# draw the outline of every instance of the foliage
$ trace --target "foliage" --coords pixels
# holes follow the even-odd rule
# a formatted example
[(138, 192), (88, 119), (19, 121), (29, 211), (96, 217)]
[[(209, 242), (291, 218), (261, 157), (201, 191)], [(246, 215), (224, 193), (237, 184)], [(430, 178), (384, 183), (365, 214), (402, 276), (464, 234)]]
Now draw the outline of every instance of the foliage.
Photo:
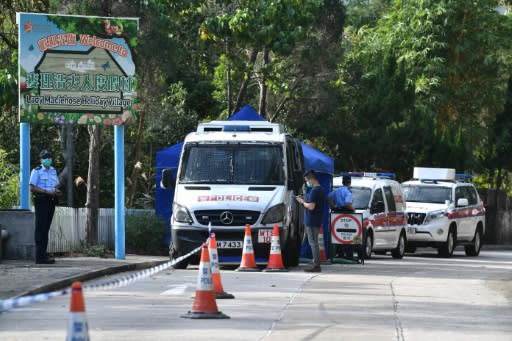
[(166, 225), (160, 217), (152, 213), (139, 213), (126, 216), (126, 226), (125, 231), (126, 249), (128, 253), (132, 253), (152, 255), (162, 255), (168, 252), (167, 246), (163, 244), (167, 229)]
[(108, 258), (110, 257), (112, 252), (106, 249), (104, 245), (98, 244), (90, 245), (84, 242), (81, 242), (79, 247), (74, 248), (71, 253), (72, 255), (90, 257), (95, 257)]
[(0, 149), (0, 208), (11, 208), (18, 204), (19, 190), (19, 168), (9, 163), (7, 159), (7, 154), (4, 150)]
[[(500, 1), (488, 0), (468, 1), (446, 0), (404, 1), (392, 0), (300, 0), (188, 1), (136, 0), (132, 1), (23, 0), (0, 2), (0, 148), (4, 150), (3, 160), (10, 166), (19, 163), (17, 147), (19, 136), (17, 105), (17, 42), (16, 11), (140, 18), (139, 30), (129, 35), (138, 42), (134, 57), (137, 69), (141, 113), (134, 124), (126, 125), (125, 144), (127, 203), (128, 207), (152, 207), (155, 195), (155, 155), (158, 150), (178, 142), (202, 120), (228, 117), (237, 104), (251, 104), (271, 120), (284, 123), (291, 132), (335, 158), (336, 170), (392, 170), (403, 180), (410, 178), (413, 165), (450, 167), (482, 174), (477, 179), (482, 186), (510, 188), (511, 163), (507, 153), (510, 148), (512, 127), (510, 123), (512, 18), (494, 11)], [(64, 157), (66, 131), (63, 126), (33, 125), (31, 129), (31, 166), (37, 166), (40, 148), (53, 149), (55, 167), (61, 171), (66, 165)], [(114, 202), (114, 171), (113, 130), (103, 128), (99, 150), (100, 207), (112, 207)], [(73, 175), (75, 179), (87, 179), (89, 134), (81, 125), (72, 128), (74, 151)], [(78, 180), (74, 188), (73, 206), (85, 206), (86, 186)], [(265, 102), (260, 106), (263, 89), (267, 90)], [(230, 83), (231, 98), (227, 96)]]
[(468, 170), (477, 168), (475, 156), (483, 147), (482, 142), (488, 128), (504, 103), (506, 82), (509, 77), (510, 59), (510, 19), (496, 12), (497, 1), (478, 1), (470, 3), (450, 0), (432, 1), (417, 2), (393, 1), (381, 19), (369, 22), (375, 26), (348, 27), (344, 44), (345, 53), (339, 69), (340, 79), (336, 82), (346, 103), (342, 108), (340, 116), (347, 126), (348, 133), (331, 139), (339, 146), (344, 142), (345, 153), (337, 158), (346, 167), (359, 167), (385, 168), (409, 173), (412, 166), (419, 164)]

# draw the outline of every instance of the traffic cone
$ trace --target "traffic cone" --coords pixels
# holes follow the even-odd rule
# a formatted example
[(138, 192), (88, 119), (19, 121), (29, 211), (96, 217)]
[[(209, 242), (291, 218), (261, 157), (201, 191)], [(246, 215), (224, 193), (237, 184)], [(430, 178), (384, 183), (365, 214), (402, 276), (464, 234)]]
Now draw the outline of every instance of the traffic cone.
[(202, 249), (197, 282), (195, 298), (193, 303), (192, 310), (185, 314), (180, 316), (184, 318), (199, 319), (225, 319), (230, 317), (218, 311), (218, 310), (215, 298), (215, 294), (213, 290), (211, 269), (208, 249), (206, 243), (204, 243)]
[(329, 261), (328, 261), (325, 249), (324, 240), (323, 226), (321, 224), (320, 228), (318, 238), (320, 258), (320, 262), (325, 263), (329, 263)]
[(85, 307), (83, 295), (81, 282), (74, 282), (71, 287), (70, 318), (68, 321), (67, 341), (80, 340), (89, 341), (88, 324), (85, 312)]
[(246, 224), (244, 241), (243, 245), (243, 249), (241, 263), (239, 267), (235, 271), (242, 271), (251, 272), (260, 271), (256, 264), (253, 247), (251, 233), (251, 229), (249, 224)]
[(215, 236), (215, 232), (210, 234), (208, 249), (211, 262), (211, 267), (213, 286), (213, 290), (217, 299), (233, 299), (235, 296), (224, 291), (223, 286), (221, 281), (221, 277), (219, 268), (219, 264), (217, 248), (217, 244)]
[(262, 271), (269, 272), (283, 272), (288, 271), (283, 264), (280, 245), (279, 228), (278, 224), (274, 224), (273, 232), (272, 232), (270, 252), (267, 267)]

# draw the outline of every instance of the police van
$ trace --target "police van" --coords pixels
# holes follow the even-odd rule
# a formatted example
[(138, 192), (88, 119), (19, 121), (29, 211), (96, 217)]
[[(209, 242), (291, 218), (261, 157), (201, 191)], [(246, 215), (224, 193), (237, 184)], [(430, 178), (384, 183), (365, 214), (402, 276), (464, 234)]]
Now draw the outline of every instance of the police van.
[(473, 256), (478, 256), (482, 243), (482, 237), (485, 232), (485, 208), (474, 185), (470, 181), (470, 177), (462, 175), (458, 177), (453, 168), (435, 168), (415, 167), (413, 173), (413, 179), (402, 183), (402, 187), (406, 202), (408, 214), (408, 226), (407, 230), (408, 242), (408, 252), (415, 252), (417, 247), (436, 247), (439, 255), (443, 257), (451, 257), (457, 244), (464, 245), (466, 255)]
[[(300, 248), (304, 232), (303, 219), (303, 209), (293, 198), (302, 192), (304, 168), (304, 160), (300, 141), (287, 133), (282, 125), (265, 121), (213, 121), (199, 124), (196, 131), (188, 134), (184, 141), (176, 175), (173, 179), (170, 170), (164, 170), (162, 176), (163, 188), (173, 186), (175, 191), (172, 209), (170, 255), (172, 259), (186, 254), (206, 241), (210, 232), (215, 232), (220, 263), (240, 263), (246, 224), (251, 226), (254, 253), (258, 264), (266, 263), (269, 256), (272, 231), (275, 223), (279, 225), (282, 256), (285, 267), (298, 265)], [(198, 255), (177, 264), (176, 268), (185, 268), (189, 262), (198, 263)]]
[(361, 213), (363, 218), (365, 258), (370, 258), (373, 252), (377, 254), (386, 254), (389, 250), (393, 258), (401, 259), (404, 255), (407, 241), (406, 233), (407, 221), (406, 207), (400, 183), (394, 180), (395, 175), (391, 173), (359, 172), (345, 172), (341, 176), (333, 178), (333, 188), (335, 189), (342, 186), (342, 182), (343, 176), (351, 176), (351, 188), (355, 213)]

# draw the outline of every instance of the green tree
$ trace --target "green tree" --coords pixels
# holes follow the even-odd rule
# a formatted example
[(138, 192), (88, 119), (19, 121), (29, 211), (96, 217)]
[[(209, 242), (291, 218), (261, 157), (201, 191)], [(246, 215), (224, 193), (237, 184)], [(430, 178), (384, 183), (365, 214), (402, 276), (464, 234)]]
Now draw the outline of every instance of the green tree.
[[(282, 64), (275, 68), (281, 59), (290, 56), (299, 43), (304, 41), (310, 32), (317, 12), (322, 2), (317, 0), (291, 1), (287, 0), (271, 1), (249, 0), (240, 2), (225, 1), (207, 8), (213, 13), (207, 17), (201, 29), (201, 37), (222, 43), (225, 47), (224, 58), (220, 58), (222, 71), (218, 73), (219, 77), (218, 85), (224, 85), (219, 89), (232, 89), (232, 84), (240, 84), (234, 105), (231, 104), (232, 99), (229, 95), (224, 97), (229, 111), (228, 116), (237, 111), (246, 102), (257, 102), (259, 111), (263, 116), (267, 118), (267, 100), (269, 84), (284, 80), (277, 71), (282, 71)], [(248, 93), (254, 84), (256, 92)]]
[[(356, 128), (357, 134), (351, 142), (360, 144), (362, 139), (369, 139), (368, 143), (374, 145), (363, 149), (366, 164), (377, 168), (383, 165), (392, 169), (402, 169), (410, 162), (469, 170), (476, 167), (474, 153), (482, 148), (482, 139), (486, 131), (486, 126), (494, 121), (494, 114), (504, 103), (507, 74), (510, 65), (509, 54), (509, 19), (495, 11), (498, 1), (483, 0), (475, 2), (453, 1), (427, 1), (418, 2), (394, 1), (382, 18), (376, 21), (374, 26), (347, 29), (346, 54), (340, 66), (340, 78), (338, 82), (342, 94), (349, 104), (342, 113), (343, 120), (357, 125), (362, 117), (369, 117), (365, 126), (380, 136), (390, 134), (386, 137), (374, 138)], [(373, 105), (374, 109), (384, 114), (380, 115), (369, 107)], [(388, 157), (395, 154), (394, 161)], [(379, 160), (379, 156), (384, 156), (385, 160)]]
[(0, 208), (11, 208), (14, 206), (18, 205), (19, 189), (19, 169), (7, 160), (7, 152), (1, 149), (0, 150)]

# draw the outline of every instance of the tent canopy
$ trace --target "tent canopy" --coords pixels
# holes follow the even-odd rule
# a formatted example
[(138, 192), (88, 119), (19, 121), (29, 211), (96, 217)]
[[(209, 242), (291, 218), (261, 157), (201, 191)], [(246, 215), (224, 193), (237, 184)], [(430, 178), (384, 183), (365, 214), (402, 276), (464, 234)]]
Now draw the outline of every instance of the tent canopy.
[[(183, 141), (172, 146), (159, 150), (156, 154), (156, 188), (155, 211), (166, 223), (170, 224), (171, 210), (174, 194), (174, 189), (164, 189), (160, 187), (161, 175), (163, 169), (172, 169), (175, 176), (178, 165), (181, 152), (183, 145)], [(334, 162), (332, 158), (307, 144), (302, 143), (305, 166), (305, 170), (313, 170), (316, 172), (320, 182), (327, 194), (330, 191), (334, 169)], [(228, 118), (228, 120), (249, 121), (266, 121), (251, 105), (246, 105), (236, 113)], [(329, 223), (328, 205), (326, 205), (326, 211), (324, 225), (324, 231), (328, 229)], [(170, 230), (164, 241), (165, 245), (169, 245), (171, 236)], [(324, 241), (328, 240), (324, 236)]]

